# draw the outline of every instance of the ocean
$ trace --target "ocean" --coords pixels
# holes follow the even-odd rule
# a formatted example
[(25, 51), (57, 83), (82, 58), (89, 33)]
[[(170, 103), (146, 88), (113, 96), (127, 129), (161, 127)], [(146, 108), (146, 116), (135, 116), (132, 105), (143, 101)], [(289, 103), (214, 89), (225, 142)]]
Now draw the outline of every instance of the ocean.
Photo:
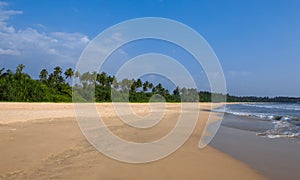
[[(228, 154), (237, 159), (246, 163), (270, 179), (278, 180), (285, 179), (299, 179), (300, 144), (300, 104), (296, 103), (243, 103), (239, 104), (230, 104), (226, 105), (224, 117), (220, 127), (218, 131), (210, 143), (210, 146)], [(222, 108), (218, 109), (213, 110), (221, 112)]]
[[(268, 138), (285, 138), (292, 139), (296, 141), (300, 142), (300, 103), (243, 103), (239, 104), (230, 104), (226, 105), (225, 115), (222, 124), (223, 126), (256, 132), (256, 135)], [(217, 108), (213, 111), (219, 111)]]

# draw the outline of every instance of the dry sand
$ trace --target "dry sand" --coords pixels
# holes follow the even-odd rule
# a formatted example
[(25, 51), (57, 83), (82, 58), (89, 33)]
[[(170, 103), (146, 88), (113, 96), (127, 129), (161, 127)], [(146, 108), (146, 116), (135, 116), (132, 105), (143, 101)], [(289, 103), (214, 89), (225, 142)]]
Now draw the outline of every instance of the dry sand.
[[(253, 170), (245, 164), (227, 155), (208, 146), (203, 149), (198, 149), (198, 143), (205, 123), (209, 114), (210, 104), (201, 104), (201, 115), (193, 133), (187, 142), (175, 152), (166, 158), (151, 163), (141, 164), (135, 164), (123, 163), (109, 158), (99, 152), (86, 141), (79, 128), (75, 116), (73, 104), (57, 103), (0, 103), (0, 179), (105, 179), (206, 179), (264, 179), (264, 177)], [(175, 123), (174, 120), (178, 115), (179, 104), (167, 104), (167, 110), (162, 121), (153, 128), (142, 131), (127, 126), (119, 120), (113, 109), (111, 104), (107, 103), (102, 104), (97, 104), (97, 109), (103, 116), (111, 131), (122, 138), (137, 142), (143, 142), (155, 140), (169, 132)], [(146, 104), (131, 104), (135, 113), (141, 116), (145, 116), (149, 113), (150, 109)]]

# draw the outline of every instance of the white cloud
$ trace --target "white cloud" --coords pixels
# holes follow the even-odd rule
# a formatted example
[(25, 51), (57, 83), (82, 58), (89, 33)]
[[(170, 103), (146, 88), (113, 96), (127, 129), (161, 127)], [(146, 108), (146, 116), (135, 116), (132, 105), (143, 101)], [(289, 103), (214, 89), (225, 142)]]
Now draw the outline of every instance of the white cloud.
[(21, 14), (24, 12), (17, 10), (5, 10), (4, 7), (8, 6), (8, 3), (6, 2), (0, 1), (0, 30), (2, 31), (9, 32), (13, 32), (14, 30), (14, 28), (10, 26), (8, 26), (6, 21), (10, 19), (12, 17), (10, 16)]
[(0, 55), (11, 55), (16, 56), (20, 55), (20, 52), (15, 50), (9, 49), (4, 49), (0, 48)]
[(3, 10), (1, 7), (4, 7), (2, 6), (1, 6), (1, 2), (0, 2), (0, 31), (7, 32), (7, 33), (11, 33), (15, 32), (15, 30), (12, 26), (8, 26), (6, 21), (10, 19), (11, 16), (19, 14), (22, 14), (22, 11), (8, 10)]
[(40, 61), (39, 57), (43, 56), (43, 61), (45, 61), (45, 64), (51, 62), (55, 61), (56, 64), (59, 65), (66, 63), (71, 64), (75, 64), (77, 61), (82, 51), (91, 40), (85, 35), (80, 33), (56, 32), (49, 32), (45, 31), (46, 27), (42, 24), (37, 25), (44, 28), (38, 28), (26, 27), (21, 29), (17, 29), (13, 26), (8, 24), (12, 16), (22, 14), (22, 11), (10, 10), (4, 9), (9, 5), (5, 2), (0, 2), (0, 55), (6, 55), (5, 60), (1, 60), (8, 62), (9, 58), (7, 58), (7, 55), (14, 57), (15, 60), (17, 56), (23, 59), (39, 60)]

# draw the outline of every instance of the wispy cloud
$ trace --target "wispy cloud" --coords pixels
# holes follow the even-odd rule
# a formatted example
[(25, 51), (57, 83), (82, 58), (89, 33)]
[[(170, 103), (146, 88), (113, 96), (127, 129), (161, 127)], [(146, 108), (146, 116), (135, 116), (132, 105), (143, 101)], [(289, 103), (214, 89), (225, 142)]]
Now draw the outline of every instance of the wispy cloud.
[(50, 61), (54, 61), (58, 64), (71, 63), (75, 64), (80, 55), (82, 51), (91, 40), (85, 35), (81, 33), (55, 32), (47, 32), (46, 28), (43, 24), (39, 24), (39, 26), (44, 28), (32, 27), (26, 27), (21, 29), (17, 29), (12, 25), (8, 24), (12, 16), (19, 15), (23, 13), (22, 11), (9, 9), (9, 4), (5, 2), (0, 2), (0, 56), (5, 54), (8, 61), (10, 56), (14, 56), (15, 60), (17, 55), (23, 59), (35, 59), (40, 61), (39, 57), (43, 55), (45, 63), (47, 63)]
[(0, 48), (0, 55), (10, 55), (17, 56), (21, 54), (20, 52), (15, 50), (9, 49), (4, 49)]
[(10, 26), (7, 24), (7, 20), (9, 20), (11, 16), (20, 14), (24, 13), (22, 11), (12, 10), (5, 10), (2, 8), (8, 4), (4, 4), (4, 2), (0, 2), (0, 31), (6, 32), (7, 33), (11, 33), (15, 32), (15, 29), (11, 26)]

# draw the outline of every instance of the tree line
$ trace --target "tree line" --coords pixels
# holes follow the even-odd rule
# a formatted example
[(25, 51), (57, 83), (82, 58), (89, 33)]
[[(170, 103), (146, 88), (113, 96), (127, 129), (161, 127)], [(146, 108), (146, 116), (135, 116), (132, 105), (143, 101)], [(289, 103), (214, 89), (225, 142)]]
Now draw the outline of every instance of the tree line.
[[(182, 102), (211, 102), (213, 96), (217, 99), (224, 100), (225, 97), (228, 102), (295, 102), (299, 101), (299, 98), (286, 97), (274, 97), (276, 98), (250, 96), (246, 97), (242, 97), (213, 93), (205, 91), (198, 92), (197, 89), (191, 88), (177, 87), (171, 92), (160, 83), (154, 84), (148, 81), (143, 82), (141, 79), (124, 79), (118, 82), (115, 76), (111, 76), (104, 72), (99, 73), (95, 72), (87, 72), (80, 74), (77, 70), (76, 72), (71, 68), (66, 69), (64, 72), (60, 66), (55, 67), (52, 72), (48, 72), (47, 69), (42, 69), (39, 75), (39, 79), (32, 79), (29, 74), (23, 72), (25, 65), (19, 64), (14, 72), (9, 69), (5, 70), (4, 68), (0, 69), (0, 101), (33, 102), (72, 102), (72, 100), (79, 102), (95, 101), (98, 102), (147, 102), (151, 101)], [(72, 77), (75, 85), (71, 86), (69, 82)], [(72, 87), (73, 89), (73, 97), (72, 94)]]

